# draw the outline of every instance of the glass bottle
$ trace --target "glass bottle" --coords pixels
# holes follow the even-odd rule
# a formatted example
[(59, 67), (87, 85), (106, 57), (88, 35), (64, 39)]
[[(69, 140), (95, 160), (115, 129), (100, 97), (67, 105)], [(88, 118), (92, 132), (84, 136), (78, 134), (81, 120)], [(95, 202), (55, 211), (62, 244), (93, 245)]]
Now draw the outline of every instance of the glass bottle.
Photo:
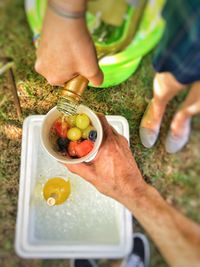
[(49, 206), (59, 205), (66, 201), (70, 194), (71, 190), (71, 188), (69, 180), (66, 180), (60, 177), (56, 177), (49, 179), (45, 184), (43, 190), (43, 195), (46, 202)]

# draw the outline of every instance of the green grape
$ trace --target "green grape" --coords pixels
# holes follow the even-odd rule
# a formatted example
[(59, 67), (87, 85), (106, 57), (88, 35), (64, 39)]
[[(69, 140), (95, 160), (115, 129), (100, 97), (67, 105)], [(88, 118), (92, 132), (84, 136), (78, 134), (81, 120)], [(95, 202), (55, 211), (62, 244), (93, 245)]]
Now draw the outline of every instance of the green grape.
[(82, 137), (83, 139), (87, 139), (91, 130), (94, 130), (94, 127), (90, 125), (87, 127), (87, 128), (82, 131)]
[(76, 141), (80, 139), (81, 137), (81, 130), (79, 128), (75, 127), (71, 128), (70, 128), (67, 133), (67, 138), (72, 141)]
[(83, 130), (87, 128), (89, 126), (90, 122), (90, 121), (89, 117), (85, 114), (78, 114), (76, 118), (76, 125), (79, 129)]
[(76, 119), (77, 115), (70, 115), (72, 116), (68, 116), (67, 119), (68, 124), (72, 127), (74, 127), (76, 124)]

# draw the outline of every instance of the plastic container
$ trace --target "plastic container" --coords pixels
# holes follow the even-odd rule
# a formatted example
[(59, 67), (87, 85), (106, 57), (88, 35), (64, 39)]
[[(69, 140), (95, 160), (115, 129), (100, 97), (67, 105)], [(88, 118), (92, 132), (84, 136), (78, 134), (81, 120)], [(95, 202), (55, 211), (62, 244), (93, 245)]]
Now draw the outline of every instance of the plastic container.
[[(130, 251), (132, 247), (132, 218), (131, 213), (120, 204), (114, 200), (101, 194), (91, 185), (78, 176), (70, 173), (64, 166), (48, 155), (42, 146), (40, 137), (41, 127), (44, 116), (36, 115), (29, 117), (24, 121), (21, 158), (21, 168), (17, 220), (16, 227), (15, 248), (16, 252), (20, 257), (27, 258), (43, 258), (48, 259), (57, 258), (121, 258), (126, 256)], [(57, 206), (49, 207), (45, 202), (42, 195), (42, 190), (43, 186), (48, 179), (57, 176), (70, 179), (71, 187), (71, 193), (69, 198), (64, 204)], [(127, 120), (120, 116), (107, 116), (109, 123), (120, 133), (129, 139), (129, 132)]]
[(101, 144), (103, 136), (103, 132), (101, 123), (97, 115), (89, 108), (83, 105), (80, 105), (77, 110), (77, 113), (85, 113), (89, 117), (92, 124), (95, 128), (97, 132), (97, 138), (95, 142), (94, 147), (91, 152), (87, 155), (83, 157), (75, 159), (71, 158), (67, 158), (66, 156), (63, 156), (55, 151), (53, 149), (49, 139), (49, 136), (50, 130), (55, 120), (59, 118), (61, 114), (57, 109), (56, 107), (53, 108), (46, 114), (42, 124), (41, 136), (42, 144), (49, 155), (60, 162), (65, 163), (76, 164), (78, 163), (91, 161), (95, 156)]

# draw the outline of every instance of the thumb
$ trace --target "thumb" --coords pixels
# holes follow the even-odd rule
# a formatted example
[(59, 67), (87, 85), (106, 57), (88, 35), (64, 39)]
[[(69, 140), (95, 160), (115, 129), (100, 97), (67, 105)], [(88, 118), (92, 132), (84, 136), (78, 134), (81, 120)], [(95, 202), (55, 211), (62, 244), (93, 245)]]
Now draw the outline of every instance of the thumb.
[(96, 86), (100, 86), (103, 82), (104, 76), (102, 71), (99, 67), (99, 69), (96, 75), (90, 78), (89, 81), (90, 81), (92, 85)]
[(71, 172), (80, 176), (86, 180), (86, 181), (91, 182), (92, 178), (94, 175), (93, 171), (93, 167), (84, 163), (80, 163), (78, 164), (64, 164), (67, 169)]
[(86, 73), (84, 74), (83, 72), (82, 75), (86, 77), (93, 86), (100, 86), (102, 84), (104, 75), (103, 74), (102, 70), (98, 67), (97, 70), (94, 75), (90, 76)]

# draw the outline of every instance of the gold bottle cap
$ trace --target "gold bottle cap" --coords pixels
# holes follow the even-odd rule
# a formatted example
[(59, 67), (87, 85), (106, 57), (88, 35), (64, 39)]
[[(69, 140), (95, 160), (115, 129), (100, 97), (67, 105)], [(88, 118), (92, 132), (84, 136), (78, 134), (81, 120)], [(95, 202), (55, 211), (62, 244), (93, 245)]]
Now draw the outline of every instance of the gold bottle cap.
[(57, 109), (61, 112), (68, 115), (72, 115), (76, 113), (79, 103), (80, 105), (81, 96), (88, 84), (88, 80), (84, 77), (80, 75), (78, 75), (66, 83), (61, 91), (60, 99), (59, 100), (57, 104)]
[(63, 89), (61, 93), (61, 95), (69, 95), (70, 92), (72, 96), (74, 94), (80, 96), (81, 96), (83, 92), (87, 86), (89, 81), (84, 77), (80, 75), (78, 75), (69, 81), (65, 84)]

